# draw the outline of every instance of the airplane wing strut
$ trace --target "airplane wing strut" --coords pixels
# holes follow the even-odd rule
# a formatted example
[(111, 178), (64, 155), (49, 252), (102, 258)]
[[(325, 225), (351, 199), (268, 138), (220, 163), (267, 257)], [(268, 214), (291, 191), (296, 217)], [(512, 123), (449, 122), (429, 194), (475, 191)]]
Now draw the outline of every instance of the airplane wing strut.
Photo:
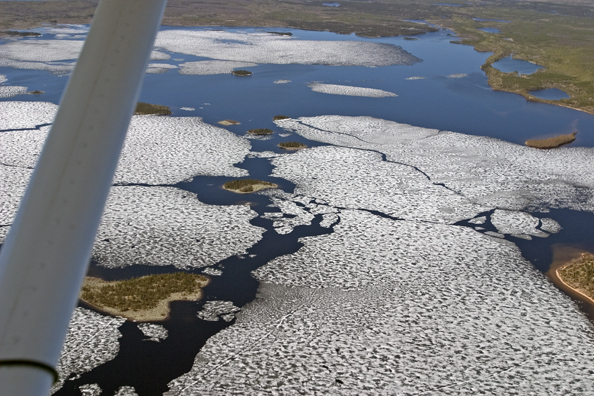
[(88, 265), (93, 243), (109, 191), (130, 120), (138, 98), (143, 77), (167, 0), (102, 0), (98, 6), (84, 46), (61, 101), (56, 117), (10, 231), (0, 253), (0, 396), (46, 396), (54, 380), (55, 369)]

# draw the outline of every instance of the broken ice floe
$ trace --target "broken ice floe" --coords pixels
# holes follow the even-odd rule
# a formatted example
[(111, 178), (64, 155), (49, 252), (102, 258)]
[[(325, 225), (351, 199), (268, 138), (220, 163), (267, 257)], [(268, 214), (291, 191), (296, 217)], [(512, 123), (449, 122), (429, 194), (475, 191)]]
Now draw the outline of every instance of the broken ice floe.
[(31, 62), (53, 62), (58, 61), (73, 60), (77, 59), (84, 43), (85, 42), (78, 40), (19, 40), (9, 42), (0, 46), (0, 59), (5, 60), (9, 60)]
[(426, 77), (416, 76), (411, 76), (413, 77), (409, 77), (404, 80), (421, 80), (426, 79)]
[(316, 203), (314, 199), (310, 197), (295, 195), (287, 193), (281, 190), (267, 190), (260, 193), (262, 195), (268, 195), (273, 203), (267, 206), (279, 208), (281, 212), (266, 212), (261, 217), (273, 221), (273, 226), (276, 232), (282, 235), (291, 233), (295, 227), (305, 225), (310, 225), (315, 216), (320, 214), (324, 216), (321, 225), (323, 227), (328, 228), (335, 223), (336, 217), (328, 216), (339, 211), (336, 208)]
[[(9, 42), (0, 46), (0, 66), (11, 67), (23, 69), (30, 69), (45, 70), (57, 73), (68, 73), (74, 69), (74, 60), (77, 59), (84, 44), (84, 40), (72, 39), (85, 37), (79, 33), (85, 33), (85, 30), (76, 28), (74, 26), (70, 28), (54, 29), (47, 32), (57, 34), (56, 39), (47, 40), (43, 39), (37, 39), (17, 40)], [(151, 51), (150, 60), (166, 60), (170, 59), (170, 55), (159, 51)], [(169, 66), (174, 68), (177, 66), (169, 65), (161, 65), (161, 69)], [(149, 72), (156, 72), (154, 68), (149, 67)], [(80, 32), (73, 36), (74, 32)]]
[[(0, 102), (0, 131), (22, 129), (34, 129), (39, 125), (52, 123), (54, 119), (58, 106), (52, 103), (44, 102), (30, 102), (9, 101), (5, 102)], [(2, 151), (7, 149), (2, 145)]]
[[(251, 145), (247, 140), (224, 129), (212, 126), (203, 122), (201, 118), (188, 117), (133, 116), (114, 179), (114, 184), (132, 184), (137, 183), (157, 185), (174, 184), (199, 175), (240, 177), (248, 174), (247, 170), (234, 167), (234, 163), (241, 162), (249, 151)], [(0, 143), (3, 149), (0, 155), (0, 162), (11, 165), (34, 167), (50, 127), (46, 127), (33, 131), (14, 131), (0, 133)], [(24, 105), (20, 106), (23, 112), (36, 107)], [(2, 119), (4, 113), (0, 117), (0, 128), (3, 127)], [(33, 123), (27, 123), (22, 126), (28, 126)]]
[(483, 224), (485, 223), (487, 219), (486, 216), (481, 216), (470, 220), (468, 222), (472, 224)]
[(239, 312), (241, 309), (235, 306), (232, 302), (228, 301), (207, 301), (204, 305), (201, 311), (197, 312), (197, 317), (203, 320), (208, 321), (219, 321), (219, 318), (227, 322), (232, 321), (235, 317), (235, 313)]
[(79, 386), (80, 393), (81, 391), (81, 396), (100, 396), (102, 392), (102, 390), (99, 386), (98, 384), (87, 384)]
[(149, 63), (147, 66), (146, 73), (155, 74), (165, 73), (166, 72), (170, 70), (178, 68), (177, 67), (177, 66), (169, 64), (163, 63)]
[(446, 188), (434, 184), (422, 173), (408, 165), (383, 161), (381, 154), (375, 152), (330, 146), (322, 146), (300, 151), (289, 156), (274, 158), (271, 163), (275, 166), (273, 176), (285, 178), (296, 184), (295, 193), (326, 200), (330, 206), (348, 208), (358, 208), (381, 212), (390, 216), (397, 218), (453, 223), (470, 218), (487, 209), (483, 206), (477, 205), (464, 197)]
[[(217, 395), (274, 393), (285, 394), (390, 395), (464, 395), (589, 394), (594, 392), (591, 363), (594, 358), (593, 329), (569, 299), (561, 295), (511, 249), (491, 250), (502, 242), (493, 239), (486, 250), (479, 249), (479, 255), (493, 265), (472, 266), (473, 256), (458, 263), (449, 262), (457, 271), (450, 273), (433, 264), (412, 262), (399, 270), (414, 278), (356, 290), (346, 291), (334, 288), (318, 289), (261, 284), (256, 301), (243, 308), (235, 324), (212, 336), (198, 354), (190, 372), (170, 382), (168, 395), (195, 394)], [(482, 256), (488, 251), (494, 254), (493, 261)], [(458, 250), (462, 258), (468, 252), (463, 248)]]
[[(541, 224), (539, 219), (525, 212), (497, 209), (491, 216), (491, 221), (500, 234), (509, 234), (520, 237), (524, 236), (524, 239), (530, 239), (525, 236), (547, 237), (549, 234), (536, 228)], [(555, 221), (551, 219), (547, 219), (547, 224), (551, 224), (552, 228)]]
[[(492, 138), (426, 129), (368, 117), (322, 116), (276, 121), (276, 124), (310, 139), (332, 144), (380, 152), (385, 155), (387, 160), (413, 167), (427, 176), (434, 185), (442, 184), (474, 204), (513, 210), (547, 208), (567, 208), (578, 210), (594, 211), (594, 163), (590, 159), (594, 153), (594, 149), (581, 147), (550, 150), (538, 150)], [(299, 189), (319, 188), (326, 189), (321, 180), (309, 181), (307, 176), (297, 173), (288, 178), (295, 177), (303, 184)], [(291, 160), (306, 159), (300, 156), (313, 156), (317, 148), (296, 153), (291, 156)], [(289, 172), (289, 159), (274, 159), (280, 164)], [(316, 160), (305, 160), (312, 169), (316, 167)], [(321, 167), (329, 167), (330, 160), (321, 162)], [(279, 169), (276, 175), (281, 177), (284, 172)]]
[(223, 271), (219, 269), (211, 267), (207, 267), (201, 272), (204, 274), (210, 276), (221, 276), (223, 273)]
[(116, 174), (114, 182), (122, 184), (136, 183), (153, 184), (173, 184), (198, 175), (242, 177), (248, 174), (246, 170), (234, 167), (234, 163), (241, 162), (250, 149), (250, 142), (224, 129), (204, 123), (201, 118), (191, 117), (134, 116), (132, 120)]
[(32, 171), (31, 169), (11, 166), (0, 165), (0, 184), (3, 188), (0, 188), (0, 227), (0, 242), (3, 241), (8, 231), (8, 226), (12, 223), (22, 197), (27, 187)]
[(316, 41), (302, 40), (286, 36), (281, 36), (268, 33), (249, 33), (206, 30), (201, 31), (179, 30), (166, 30), (158, 33), (155, 46), (174, 52), (199, 56), (213, 59), (266, 64), (312, 64), (354, 66), (371, 66), (410, 65), (421, 60), (395, 45), (356, 41)]
[(227, 74), (238, 68), (245, 68), (259, 66), (255, 63), (246, 62), (228, 61), (211, 60), (209, 61), (200, 61), (184, 63), (180, 65), (180, 74), (200, 75), (204, 75)]
[(115, 358), (119, 350), (118, 339), (122, 336), (118, 329), (126, 320), (120, 317), (107, 317), (86, 309), (78, 307), (74, 311), (58, 365), (56, 369), (60, 376), (60, 380), (52, 387), (52, 393), (58, 390), (68, 378), (85, 373), (106, 362)]
[(197, 109), (190, 107), (181, 107), (180, 110), (187, 111), (194, 111)]
[(293, 81), (284, 79), (280, 79), (275, 81), (274, 80), (274, 84), (285, 84), (290, 83)]
[(554, 220), (550, 218), (544, 218), (540, 219), (541, 222), (540, 229), (547, 232), (552, 233), (558, 233), (562, 228), (559, 223)]
[(130, 386), (123, 386), (118, 389), (118, 391), (113, 395), (116, 396), (138, 396), (138, 394), (136, 392), (134, 387)]
[(159, 342), (166, 339), (168, 336), (168, 332), (164, 326), (156, 324), (150, 323), (139, 323), (138, 327), (146, 337), (150, 337), (144, 340)]
[(210, 266), (228, 257), (239, 254), (245, 254), (247, 249), (260, 240), (265, 229), (251, 225), (249, 221), (258, 215), (245, 205), (220, 206), (203, 204), (198, 200), (195, 194), (170, 187), (145, 187), (127, 186), (112, 188), (94, 246), (93, 257), (100, 265), (111, 268), (139, 264), (162, 266), (172, 265), (182, 269)]
[(392, 97), (396, 97), (397, 95), (391, 92), (378, 89), (367, 88), (361, 87), (319, 83), (310, 83), (309, 86), (314, 92), (329, 94), (349, 96), (368, 97), (375, 98)]
[(27, 87), (21, 86), (0, 86), (0, 98), (9, 98), (29, 93)]
[(454, 73), (456, 74), (451, 74), (446, 76), (446, 78), (453, 79), (457, 79), (467, 77), (468, 75), (464, 73)]

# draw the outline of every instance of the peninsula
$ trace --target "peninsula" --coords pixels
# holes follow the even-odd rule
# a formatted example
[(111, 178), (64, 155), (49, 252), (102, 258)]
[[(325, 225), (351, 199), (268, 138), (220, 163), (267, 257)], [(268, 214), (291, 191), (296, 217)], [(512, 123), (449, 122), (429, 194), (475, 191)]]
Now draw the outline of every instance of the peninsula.
[(100, 311), (116, 316), (121, 316), (133, 321), (152, 321), (167, 320), (169, 313), (169, 303), (173, 301), (195, 301), (201, 299), (203, 295), (202, 290), (211, 280), (206, 276), (182, 272), (150, 275), (119, 281), (106, 281), (93, 277), (86, 277), (83, 284), (80, 299)]

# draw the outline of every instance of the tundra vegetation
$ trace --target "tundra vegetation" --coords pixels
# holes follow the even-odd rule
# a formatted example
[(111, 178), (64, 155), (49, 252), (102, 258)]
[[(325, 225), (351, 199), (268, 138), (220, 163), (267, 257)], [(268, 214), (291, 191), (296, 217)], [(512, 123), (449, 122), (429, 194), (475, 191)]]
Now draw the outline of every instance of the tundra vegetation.
[(251, 76), (253, 73), (251, 71), (245, 70), (236, 70), (232, 71), (232, 74), (236, 76)]
[(134, 114), (137, 115), (171, 115), (172, 113), (169, 107), (163, 105), (159, 105), (151, 104), (143, 102), (138, 102)]
[(273, 134), (273, 130), (266, 128), (259, 128), (255, 129), (252, 129), (248, 130), (249, 135), (250, 134), (257, 135), (268, 135)]
[(255, 179), (240, 179), (238, 180), (233, 180), (225, 183), (223, 186), (224, 189), (237, 193), (246, 194), (254, 192), (265, 189), (274, 188), (278, 188), (278, 185), (274, 183), (259, 180)]
[(134, 320), (161, 320), (167, 317), (169, 310), (169, 302), (177, 300), (199, 300), (202, 296), (202, 290), (209, 282), (209, 278), (203, 275), (182, 272), (150, 275), (119, 281), (106, 281), (93, 277), (85, 277), (80, 297), (81, 300), (100, 310), (114, 315), (121, 316)]
[[(439, 5), (433, 0), (396, 0), (372, 2), (343, 2), (340, 7), (324, 7), (322, 3), (305, 0), (278, 1), (274, 0), (256, 0), (252, 1), (232, 0), (221, 2), (190, 2), (183, 0), (169, 0), (162, 25), (179, 26), (226, 26), (283, 27), (351, 34), (367, 37), (394, 36), (400, 35), (408, 37), (438, 30), (432, 26), (406, 20), (422, 20), (454, 30), (463, 39), (458, 43), (472, 45), (475, 49), (494, 53), (483, 66), (493, 89), (517, 93), (532, 101), (546, 102), (578, 109), (594, 114), (594, 69), (590, 66), (594, 61), (594, 4), (591, 0), (491, 1), (457, 1), (458, 6)], [(73, 1), (58, 0), (54, 1), (0, 1), (0, 34), (8, 35), (7, 31), (41, 26), (45, 23), (90, 23), (97, 1)], [(512, 54), (516, 58), (536, 63), (546, 68), (528, 76), (501, 72), (491, 66), (494, 62)], [(569, 94), (570, 98), (557, 101), (550, 101), (533, 97), (528, 91), (556, 87)], [(478, 30), (485, 27), (498, 28), (500, 33), (490, 33)]]
[(282, 142), (278, 144), (279, 147), (283, 149), (290, 150), (298, 150), (303, 149), (308, 147), (304, 144), (299, 142), (292, 141), (290, 142)]
[(594, 301), (594, 255), (589, 253), (585, 253), (573, 260), (568, 264), (556, 271), (560, 279), (569, 286)]
[(530, 139), (525, 142), (526, 145), (530, 147), (542, 149), (549, 149), (558, 147), (574, 142), (577, 131), (570, 134), (560, 135), (554, 137), (543, 139)]

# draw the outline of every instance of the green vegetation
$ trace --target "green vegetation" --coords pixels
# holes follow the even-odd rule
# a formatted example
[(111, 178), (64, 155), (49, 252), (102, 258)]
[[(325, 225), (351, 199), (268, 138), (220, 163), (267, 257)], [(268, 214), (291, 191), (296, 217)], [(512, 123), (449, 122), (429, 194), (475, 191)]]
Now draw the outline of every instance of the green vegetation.
[(166, 106), (160, 105), (151, 104), (143, 102), (138, 102), (135, 110), (134, 114), (139, 115), (168, 115), (172, 114), (170, 108)]
[(549, 149), (559, 147), (563, 145), (568, 144), (574, 141), (576, 136), (577, 132), (574, 132), (570, 134), (556, 136), (551, 138), (543, 139), (531, 139), (526, 141), (525, 144), (530, 147), (542, 149)]
[(589, 298), (594, 300), (594, 255), (589, 253), (584, 253), (578, 258), (573, 260), (567, 265), (559, 269), (557, 272), (562, 281), (572, 288), (578, 291)]
[(232, 71), (232, 74), (236, 76), (251, 76), (253, 73), (251, 71), (245, 70), (236, 70)]
[(276, 115), (273, 117), (273, 121), (283, 120), (285, 119), (289, 119), (290, 117), (283, 115)]
[(269, 182), (252, 179), (240, 179), (227, 182), (223, 185), (224, 189), (234, 192), (244, 194), (250, 193), (265, 189), (272, 188), (278, 188), (278, 185)]
[(147, 316), (152, 317), (156, 316), (161, 319), (167, 316), (169, 302), (176, 300), (196, 300), (202, 297), (201, 288), (207, 285), (209, 280), (206, 276), (182, 272), (175, 273), (161, 274), (144, 276), (127, 280), (108, 282), (94, 277), (86, 277), (82, 289), (80, 298), (85, 302), (101, 310), (114, 314), (134, 319), (147, 320)]
[[(450, 20), (435, 21), (456, 31), (462, 38), (461, 44), (467, 44), (482, 52), (494, 52), (482, 67), (489, 79), (489, 83), (493, 89), (521, 94), (529, 101), (549, 103), (582, 110), (594, 114), (594, 70), (591, 66), (594, 61), (594, 8), (578, 7), (564, 7), (564, 12), (552, 13), (555, 7), (539, 4), (536, 8), (542, 8), (541, 13), (520, 3), (501, 4), (496, 2), (493, 6), (481, 7), (474, 5), (460, 8)], [(516, 59), (532, 62), (545, 67), (530, 75), (521, 75), (517, 73), (504, 73), (492, 67), (492, 63), (511, 55)], [(567, 93), (570, 98), (553, 101), (534, 97), (528, 92), (548, 88), (557, 88)], [(494, 27), (501, 31), (496, 34), (480, 31), (479, 27)], [(474, 21), (472, 17), (506, 20), (511, 23), (491, 21)]]
[(32, 32), (25, 32), (9, 30), (7, 31), (0, 32), (0, 36), (1, 35), (16, 37), (37, 37), (42, 35), (40, 33)]
[(258, 128), (256, 129), (252, 129), (248, 130), (248, 133), (256, 135), (269, 135), (273, 133), (273, 130), (266, 128)]
[(292, 142), (280, 142), (278, 146), (283, 149), (290, 150), (297, 150), (306, 148), (308, 147), (304, 144), (299, 142), (290, 141)]
[[(371, 2), (350, 1), (341, 3), (341, 7), (324, 7), (321, 2), (306, 0), (255, 0), (251, 1), (235, 0), (209, 2), (190, 2), (186, 0), (169, 0), (163, 21), (163, 25), (180, 26), (234, 26), (287, 27), (307, 30), (328, 31), (343, 34), (355, 33), (360, 36), (372, 37), (401, 35), (409, 37), (438, 29), (425, 24), (415, 23), (405, 20), (422, 20), (454, 30), (463, 39), (460, 43), (474, 46), (478, 51), (494, 52), (483, 67), (493, 89), (517, 93), (532, 101), (544, 102), (578, 109), (594, 114), (594, 39), (594, 3), (590, 0), (547, 0), (533, 1), (475, 0), (460, 2), (460, 7), (438, 6), (435, 0), (382, 0)], [(89, 23), (96, 6), (96, 1), (58, 0), (50, 2), (0, 1), (0, 30), (23, 29), (40, 26), (44, 23)], [(546, 68), (528, 76), (502, 73), (491, 67), (492, 63), (511, 54), (516, 58), (536, 63)], [(556, 87), (569, 94), (570, 98), (557, 101), (549, 101), (533, 97), (528, 91)], [(483, 27), (499, 28), (500, 33), (489, 33), (477, 30)], [(482, 21), (473, 18), (487, 19)], [(506, 23), (497, 20), (511, 21)]]

